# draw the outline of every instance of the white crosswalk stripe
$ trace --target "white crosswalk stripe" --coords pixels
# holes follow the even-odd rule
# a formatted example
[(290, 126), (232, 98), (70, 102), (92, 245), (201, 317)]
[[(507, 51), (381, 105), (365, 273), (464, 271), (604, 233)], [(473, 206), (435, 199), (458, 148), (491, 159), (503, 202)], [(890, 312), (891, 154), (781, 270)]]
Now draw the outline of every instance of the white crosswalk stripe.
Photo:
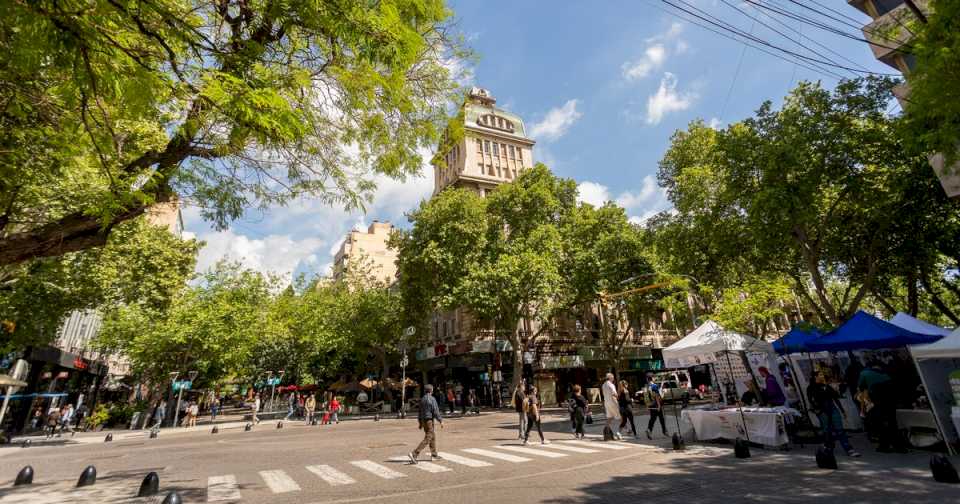
[(353, 465), (359, 468), (367, 471), (379, 477), (386, 479), (394, 479), (406, 477), (406, 474), (398, 472), (370, 460), (360, 460), (349, 462)]
[(295, 491), (299, 491), (301, 488), (291, 477), (281, 470), (271, 470), (267, 471), (261, 471), (258, 473), (273, 493), (283, 493)]
[(423, 461), (418, 463), (412, 466), (431, 473), (448, 472), (452, 470), (448, 467), (433, 463), (431, 462)]
[(568, 452), (587, 454), (594, 453), (598, 453), (599, 451), (594, 449), (557, 443), (556, 442), (543, 448), (560, 450)]
[(587, 446), (591, 448), (595, 448), (615, 450), (620, 450), (627, 449), (630, 447), (627, 445), (623, 445), (615, 444), (612, 442), (605, 442), (599, 441), (593, 442), (589, 441), (569, 440), (564, 440), (560, 442), (569, 444), (573, 444), (583, 446)]
[(357, 482), (353, 478), (346, 474), (335, 469), (328, 465), (312, 465), (305, 468), (319, 477), (332, 486), (339, 486), (352, 484)]
[(207, 489), (207, 502), (221, 502), (239, 500), (241, 499), (236, 477), (232, 475), (212, 476), (208, 478)]
[(485, 461), (469, 458), (446, 452), (440, 452), (441, 457), (445, 460), (455, 463), (470, 467), (488, 467), (494, 465)]
[(525, 454), (549, 458), (560, 458), (568, 456), (567, 454), (547, 451), (522, 446), (510, 445), (500, 445), (495, 447), (497, 448), (517, 452)]
[(474, 448), (462, 449), (462, 451), (473, 454), (506, 461), (516, 463), (527, 462), (531, 461), (531, 459), (504, 453), (497, 452), (489, 450)]

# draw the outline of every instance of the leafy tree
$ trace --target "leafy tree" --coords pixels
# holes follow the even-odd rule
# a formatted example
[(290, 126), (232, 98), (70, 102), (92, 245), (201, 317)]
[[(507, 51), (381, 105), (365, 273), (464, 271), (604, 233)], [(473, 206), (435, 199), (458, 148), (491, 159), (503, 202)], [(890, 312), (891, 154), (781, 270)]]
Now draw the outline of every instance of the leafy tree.
[(890, 248), (907, 242), (928, 212), (904, 212), (915, 204), (916, 195), (904, 189), (918, 178), (928, 184), (934, 175), (924, 168), (925, 159), (906, 150), (896, 134), (896, 122), (884, 113), (894, 81), (879, 79), (842, 81), (832, 93), (808, 82), (799, 84), (778, 111), (766, 102), (754, 116), (718, 132), (707, 132), (701, 122), (692, 124), (688, 132), (678, 133), (660, 168), (660, 179), (678, 210), (676, 218), (665, 216), (660, 224), (663, 229), (686, 229), (685, 237), (702, 236), (697, 245), (703, 245), (720, 267), (752, 274), (785, 276), (793, 281), (795, 291), (829, 324), (838, 324), (854, 313), (876, 286), (881, 273), (892, 270)]
[(192, 276), (199, 243), (194, 240), (184, 240), (170, 233), (166, 228), (152, 225), (141, 218), (118, 225), (105, 247), (66, 254), (60, 257), (39, 259), (0, 268), (0, 319), (9, 320), (13, 329), (0, 347), (19, 348), (32, 345), (44, 345), (53, 340), (62, 321), (74, 310), (91, 309), (107, 310), (124, 305), (133, 305), (151, 310), (164, 310)]
[(772, 277), (758, 277), (742, 284), (737, 288), (728, 288), (723, 291), (713, 316), (719, 324), (728, 329), (747, 334), (759, 339), (765, 339), (774, 334), (774, 320), (785, 316), (784, 301), (790, 298), (792, 294), (791, 284), (787, 279)]
[(281, 204), (304, 195), (352, 208), (361, 206), (372, 191), (374, 173), (400, 178), (420, 170), (419, 146), (434, 144), (455, 80), (446, 63), (464, 53), (450, 32), (450, 11), (441, 0), (409, 0), (300, 2), (212, 0), (72, 1), (5, 2), (0, 27), (0, 48), (6, 56), (0, 64), (0, 200), (0, 266), (102, 246), (116, 225), (142, 214), (151, 204), (179, 197), (201, 206), (204, 216), (221, 228), (247, 208)]
[(641, 293), (619, 296), (609, 295), (636, 286), (630, 282), (641, 277), (651, 279), (653, 270), (647, 260), (640, 230), (630, 224), (623, 209), (609, 202), (598, 208), (586, 203), (573, 210), (571, 217), (565, 221), (562, 230), (563, 249), (562, 266), (567, 304), (592, 313), (596, 311), (600, 321), (599, 333), (605, 356), (614, 370), (621, 368), (624, 347), (636, 336), (635, 331), (644, 309), (649, 307), (650, 301), (642, 297)]

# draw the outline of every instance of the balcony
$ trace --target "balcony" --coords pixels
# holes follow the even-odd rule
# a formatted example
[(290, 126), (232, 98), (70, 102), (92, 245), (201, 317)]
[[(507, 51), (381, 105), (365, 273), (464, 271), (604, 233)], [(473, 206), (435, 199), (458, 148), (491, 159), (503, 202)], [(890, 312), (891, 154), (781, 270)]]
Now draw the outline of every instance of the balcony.
[[(897, 64), (895, 56), (902, 53), (899, 48), (908, 43), (913, 36), (910, 27), (919, 22), (906, 4), (902, 4), (881, 15), (865, 26), (862, 30), (876, 58), (899, 71), (905, 70)], [(928, 0), (915, 0), (916, 5), (924, 12), (928, 12)]]

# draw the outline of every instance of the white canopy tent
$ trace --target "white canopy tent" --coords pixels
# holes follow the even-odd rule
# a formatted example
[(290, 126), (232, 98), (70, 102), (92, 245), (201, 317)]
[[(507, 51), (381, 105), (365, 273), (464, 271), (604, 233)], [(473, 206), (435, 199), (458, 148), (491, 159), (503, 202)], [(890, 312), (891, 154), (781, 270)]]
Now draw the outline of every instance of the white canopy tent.
[(951, 409), (955, 396), (949, 380), (949, 373), (960, 369), (960, 327), (941, 339), (933, 343), (922, 345), (911, 345), (909, 349), (913, 357), (941, 432), (948, 445), (948, 449), (953, 453), (953, 447), (960, 439), (960, 405), (954, 405)]
[[(748, 363), (751, 373), (760, 366), (766, 366), (776, 378), (783, 390), (783, 385), (780, 375), (776, 372), (777, 366), (776, 354), (771, 343), (725, 329), (718, 323), (708, 320), (677, 342), (663, 350), (663, 357), (666, 368), (682, 368), (705, 364), (718, 364), (726, 369), (727, 373), (732, 373), (732, 361), (729, 357), (729, 352), (746, 354), (745, 368)], [(722, 377), (733, 382), (739, 395), (746, 391), (741, 379), (731, 375)], [(738, 362), (745, 360), (738, 356)], [(721, 359), (726, 353), (726, 359)]]
[(951, 331), (942, 327), (921, 320), (899, 311), (894, 317), (889, 320), (890, 323), (899, 327), (915, 333), (933, 335), (948, 336)]

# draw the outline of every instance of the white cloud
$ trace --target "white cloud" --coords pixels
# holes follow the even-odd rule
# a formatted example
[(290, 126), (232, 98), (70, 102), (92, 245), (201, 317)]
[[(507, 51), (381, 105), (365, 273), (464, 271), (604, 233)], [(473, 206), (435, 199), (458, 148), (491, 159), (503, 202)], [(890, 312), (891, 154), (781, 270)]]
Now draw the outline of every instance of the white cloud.
[(722, 121), (718, 118), (714, 117), (709, 120), (709, 121), (707, 125), (711, 128), (717, 130), (721, 129), (723, 125)]
[[(646, 45), (640, 58), (635, 61), (629, 61), (621, 65), (621, 71), (624, 78), (629, 82), (643, 79), (659, 69), (667, 62), (670, 52), (666, 43), (677, 38), (683, 30), (683, 24), (675, 21), (666, 32), (649, 38), (645, 40)], [(689, 49), (689, 45), (683, 40), (678, 40), (673, 51), (678, 54), (684, 53)]]
[(639, 190), (633, 191), (627, 190), (614, 197), (607, 186), (590, 181), (584, 181), (578, 184), (578, 203), (588, 203), (595, 206), (600, 206), (611, 200), (625, 209), (632, 223), (641, 224), (661, 211), (670, 209), (671, 205), (664, 190), (658, 186), (654, 176), (648, 175), (643, 178)]
[(609, 191), (607, 187), (603, 185), (588, 181), (578, 183), (578, 195), (577, 199), (578, 203), (588, 203), (594, 206), (601, 206), (606, 202), (611, 200)]
[(232, 228), (224, 231), (204, 234), (199, 237), (207, 243), (198, 256), (197, 271), (205, 271), (222, 259), (239, 262), (245, 267), (259, 271), (276, 273), (288, 281), (292, 279), (294, 271), (300, 266), (304, 266), (316, 260), (316, 254), (324, 244), (324, 240), (317, 238), (296, 239), (288, 235), (269, 235), (258, 239), (235, 233)]
[(656, 93), (648, 97), (647, 106), (646, 122), (649, 124), (658, 124), (663, 118), (667, 114), (672, 112), (685, 110), (691, 106), (697, 98), (697, 94), (691, 91), (683, 92), (677, 92), (677, 79), (672, 73), (666, 72), (661, 80), (659, 87)]
[(561, 107), (552, 109), (548, 112), (543, 120), (533, 125), (531, 129), (531, 136), (537, 140), (546, 141), (556, 140), (565, 134), (569, 129), (583, 114), (577, 110), (579, 99), (570, 99)]
[(638, 80), (646, 77), (652, 72), (662, 66), (666, 60), (667, 52), (663, 44), (655, 44), (646, 48), (642, 57), (637, 61), (624, 63), (621, 68), (624, 78), (629, 81)]

